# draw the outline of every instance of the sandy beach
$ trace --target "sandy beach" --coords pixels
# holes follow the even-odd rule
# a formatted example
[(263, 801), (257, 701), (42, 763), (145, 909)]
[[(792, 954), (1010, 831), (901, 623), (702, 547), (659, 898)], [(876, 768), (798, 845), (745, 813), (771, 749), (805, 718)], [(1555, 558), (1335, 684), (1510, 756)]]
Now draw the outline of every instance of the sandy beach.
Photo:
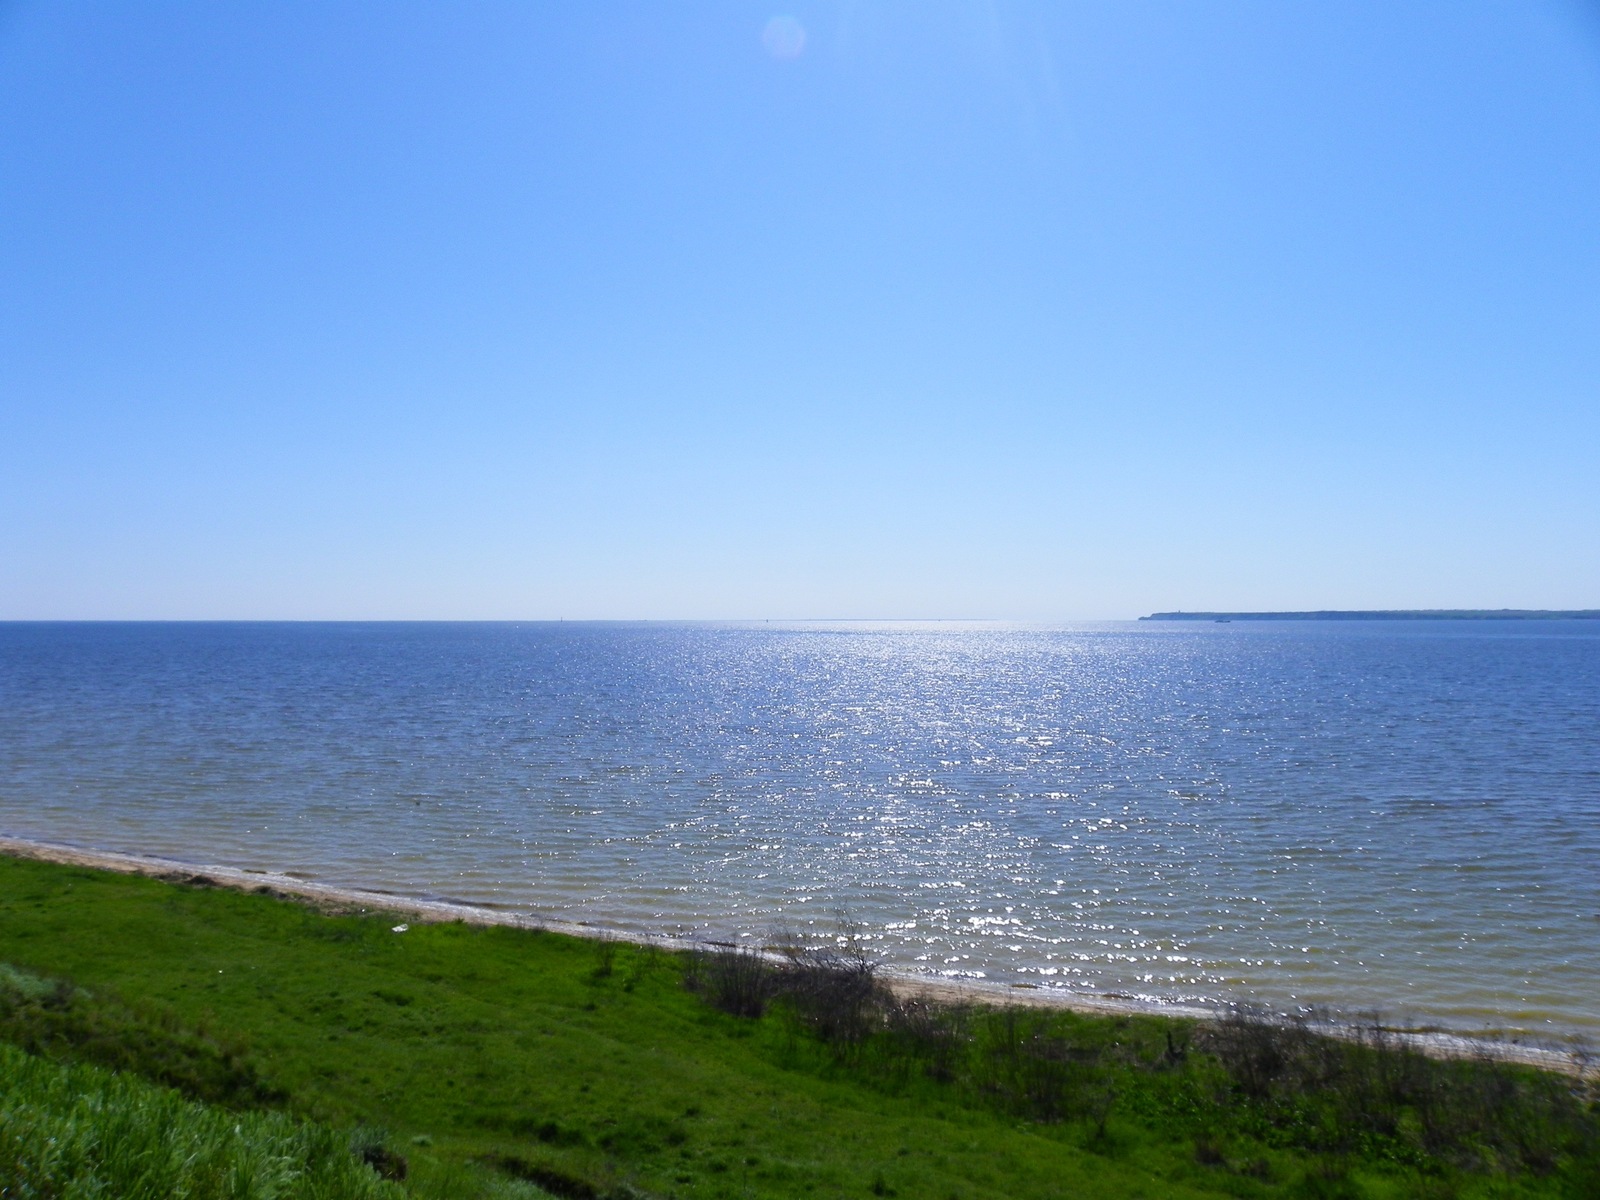
[[(329, 884), (290, 873), (269, 872), (0, 836), (0, 855), (141, 875), (184, 885), (224, 887), (305, 902), (330, 911), (386, 912), (410, 921), (453, 922), (544, 930), (582, 938), (609, 938), (672, 950), (692, 950), (707, 943), (664, 934), (556, 920), (529, 912)], [(937, 980), (901, 971), (885, 970), (880, 975), (898, 995), (924, 997), (946, 1003), (1054, 1007), (1101, 1014), (1165, 1015), (1206, 1020), (1218, 1019), (1229, 1010), (1145, 1002), (1129, 998), (995, 984), (972, 980)], [(1426, 1054), (1444, 1058), (1481, 1056), (1551, 1070), (1589, 1080), (1600, 1075), (1600, 1064), (1585, 1045), (1561, 1047), (1488, 1037), (1468, 1037), (1434, 1030), (1396, 1029), (1394, 1035)], [(1336, 1024), (1327, 1032), (1340, 1033)]]

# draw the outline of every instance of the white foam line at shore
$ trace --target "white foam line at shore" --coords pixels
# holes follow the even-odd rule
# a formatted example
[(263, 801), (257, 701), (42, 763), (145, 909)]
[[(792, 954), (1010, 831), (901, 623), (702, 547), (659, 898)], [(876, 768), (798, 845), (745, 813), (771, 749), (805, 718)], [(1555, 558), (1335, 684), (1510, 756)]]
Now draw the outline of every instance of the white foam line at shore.
[[(338, 907), (402, 915), (425, 921), (507, 926), (592, 939), (606, 938), (674, 950), (692, 950), (726, 943), (551, 919), (533, 913), (321, 883), (289, 874), (191, 862), (0, 836), (0, 855), (147, 876), (168, 881), (272, 893)], [(1203, 1020), (1218, 1020), (1234, 1010), (1227, 1006), (1205, 1007), (972, 980), (949, 980), (893, 970), (880, 973), (898, 994), (924, 997), (947, 1003), (1061, 1008), (1099, 1015), (1160, 1015)], [(1421, 1052), (1437, 1058), (1486, 1057), (1585, 1078), (1600, 1075), (1600, 1067), (1584, 1049), (1565, 1050), (1490, 1037), (1473, 1037), (1440, 1031), (1385, 1029), (1387, 1034)], [(1314, 1026), (1317, 1031), (1339, 1037), (1358, 1037), (1360, 1029), (1336, 1022)]]

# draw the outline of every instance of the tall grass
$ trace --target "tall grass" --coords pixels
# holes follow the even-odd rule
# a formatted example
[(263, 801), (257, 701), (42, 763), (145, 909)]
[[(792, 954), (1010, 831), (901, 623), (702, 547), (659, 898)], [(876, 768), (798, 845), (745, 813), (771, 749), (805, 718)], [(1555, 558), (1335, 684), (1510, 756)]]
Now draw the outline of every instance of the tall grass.
[(190, 1101), (174, 1091), (93, 1066), (53, 1063), (0, 1043), (0, 1195), (73, 1198), (116, 1197), (120, 1200), (164, 1200), (179, 1196), (194, 1200), (380, 1200), (404, 1195), (351, 1153), (343, 1137), (325, 1126), (295, 1121), (276, 1112), (241, 1114)]

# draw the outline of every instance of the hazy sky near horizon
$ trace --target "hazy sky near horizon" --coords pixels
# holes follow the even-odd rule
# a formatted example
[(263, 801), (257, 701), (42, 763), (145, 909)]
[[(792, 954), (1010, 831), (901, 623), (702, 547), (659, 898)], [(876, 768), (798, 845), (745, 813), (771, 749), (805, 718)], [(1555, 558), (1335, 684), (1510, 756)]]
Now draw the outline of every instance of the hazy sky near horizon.
[(1123, 617), (1168, 608), (1600, 607), (1600, 9), (1581, 0), (940, 4), (44, 3), (0, 0), (0, 618)]

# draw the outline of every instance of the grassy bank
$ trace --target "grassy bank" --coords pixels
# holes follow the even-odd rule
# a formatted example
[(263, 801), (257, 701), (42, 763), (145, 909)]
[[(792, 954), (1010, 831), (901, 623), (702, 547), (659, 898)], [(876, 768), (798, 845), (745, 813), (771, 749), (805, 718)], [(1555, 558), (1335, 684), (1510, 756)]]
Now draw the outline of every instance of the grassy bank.
[(696, 962), (644, 948), (507, 928), (414, 924), (399, 934), (382, 914), (331, 914), (280, 899), (14, 859), (0, 859), (0, 960), (22, 967), (33, 984), (0, 988), (0, 1037), (47, 1058), (95, 1062), (240, 1111), (278, 1110), (335, 1128), (383, 1128), (382, 1150), (407, 1158), (409, 1194), (472, 1196), (525, 1183), (561, 1195), (1019, 1197), (1042, 1196), (1588, 1196), (1600, 1193), (1595, 1106), (1566, 1080), (1487, 1063), (1433, 1064), (1385, 1044), (1335, 1047), (1305, 1031), (1240, 1024), (1206, 1033), (1179, 1021), (937, 1008), (897, 1003), (844, 962), (800, 957), (777, 977), (736, 956), (706, 955)]

